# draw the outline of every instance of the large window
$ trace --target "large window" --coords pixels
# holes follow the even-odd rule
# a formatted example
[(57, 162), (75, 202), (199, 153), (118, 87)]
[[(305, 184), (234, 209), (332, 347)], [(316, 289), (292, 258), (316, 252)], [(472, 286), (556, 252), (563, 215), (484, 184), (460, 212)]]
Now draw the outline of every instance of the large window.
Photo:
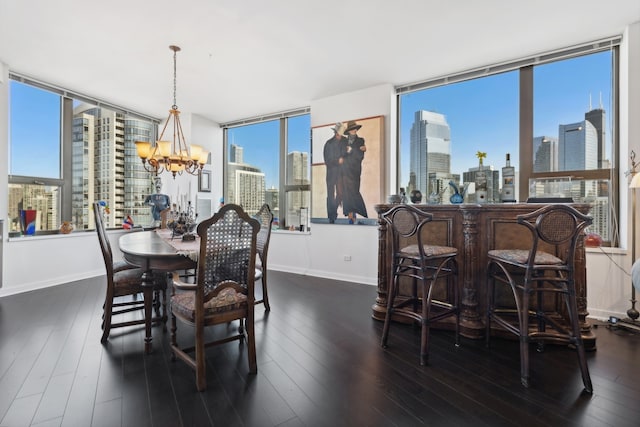
[(93, 201), (104, 201), (109, 208), (105, 221), (108, 226), (119, 227), (127, 215), (131, 216), (136, 224), (151, 224), (150, 208), (144, 204), (145, 197), (154, 190), (148, 173), (142, 167), (136, 154), (134, 140), (154, 141), (157, 125), (153, 120), (127, 113), (116, 107), (100, 105), (84, 97), (70, 97), (68, 93), (39, 83), (35, 84), (12, 74), (9, 87), (10, 109), (10, 160), (8, 218), (10, 232), (21, 231), (20, 210), (33, 209), (37, 211), (36, 230), (40, 233), (58, 230), (63, 221), (72, 221), (76, 230), (94, 229), (91, 205)]
[(225, 184), (225, 202), (240, 204), (251, 215), (255, 214), (264, 203), (268, 203), (274, 214), (274, 228), (300, 229), (300, 225), (308, 226), (308, 215), (310, 204), (310, 117), (306, 109), (289, 114), (282, 114), (270, 120), (243, 121), (236, 123), (224, 124), (227, 158)]
[[(480, 202), (480, 195), (491, 203), (516, 200), (522, 202), (530, 198), (571, 198), (576, 202), (590, 203), (594, 223), (590, 231), (598, 233), (607, 241), (617, 245), (616, 219), (617, 215), (616, 183), (617, 155), (615, 157), (617, 104), (615, 99), (617, 75), (617, 46), (620, 39), (612, 39), (484, 69), (471, 71), (416, 85), (398, 88), (399, 104), (399, 185), (409, 192), (417, 188), (424, 194), (423, 203), (448, 203), (453, 191), (450, 181), (467, 189), (465, 202)], [(475, 178), (481, 170), (487, 193), (476, 193)], [(514, 179), (505, 174), (507, 163), (516, 170)], [(516, 180), (511, 190), (504, 183)]]

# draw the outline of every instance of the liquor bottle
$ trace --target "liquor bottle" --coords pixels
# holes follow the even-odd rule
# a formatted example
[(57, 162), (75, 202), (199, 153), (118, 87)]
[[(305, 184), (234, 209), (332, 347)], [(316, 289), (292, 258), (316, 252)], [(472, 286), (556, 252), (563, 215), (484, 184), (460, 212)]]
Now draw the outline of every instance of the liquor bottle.
[(502, 169), (502, 187), (501, 198), (502, 202), (516, 202), (515, 195), (515, 168), (510, 165), (510, 155), (508, 152), (506, 155), (506, 165)]
[(478, 171), (476, 172), (474, 181), (475, 183), (475, 193), (476, 203), (482, 204), (488, 202), (488, 198), (487, 179), (485, 167), (482, 165), (480, 165)]

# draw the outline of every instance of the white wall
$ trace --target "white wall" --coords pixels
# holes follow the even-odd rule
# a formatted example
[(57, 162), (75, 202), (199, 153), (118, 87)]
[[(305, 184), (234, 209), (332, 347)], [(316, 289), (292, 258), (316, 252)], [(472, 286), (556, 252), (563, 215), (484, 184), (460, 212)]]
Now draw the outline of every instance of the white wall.
[[(378, 232), (376, 226), (311, 223), (311, 234), (292, 232), (272, 232), (269, 253), (269, 267), (273, 269), (368, 284), (377, 285), (377, 250)], [(392, 144), (390, 118), (395, 110), (395, 101), (394, 88), (390, 85), (379, 85), (371, 88), (312, 101), (311, 106), (311, 127), (320, 126), (342, 121), (382, 115), (385, 117), (384, 127), (385, 167), (384, 165), (385, 182), (389, 182), (388, 176), (390, 172), (395, 176), (395, 160), (390, 158)], [(351, 261), (345, 261), (345, 256), (350, 257)], [(388, 190), (384, 189), (384, 194), (388, 194)]]
[[(629, 274), (632, 263), (630, 247), (633, 241), (631, 234), (632, 224), (630, 197), (630, 190), (625, 187), (629, 180), (625, 175), (630, 166), (629, 154), (633, 149), (636, 154), (636, 162), (640, 159), (640, 21), (628, 27), (623, 36), (621, 48), (620, 75), (620, 176), (621, 195), (620, 200), (621, 221), (620, 234), (621, 246), (625, 249), (587, 249), (587, 274), (588, 282), (587, 292), (588, 310), (593, 317), (606, 318), (611, 315), (626, 317), (626, 311), (630, 308), (632, 282)], [(636, 215), (636, 242), (640, 241), (640, 218)], [(640, 250), (636, 244), (636, 258), (640, 256)], [(636, 195), (636, 200), (640, 204), (640, 191)], [(636, 309), (640, 309), (640, 304), (636, 304)]]

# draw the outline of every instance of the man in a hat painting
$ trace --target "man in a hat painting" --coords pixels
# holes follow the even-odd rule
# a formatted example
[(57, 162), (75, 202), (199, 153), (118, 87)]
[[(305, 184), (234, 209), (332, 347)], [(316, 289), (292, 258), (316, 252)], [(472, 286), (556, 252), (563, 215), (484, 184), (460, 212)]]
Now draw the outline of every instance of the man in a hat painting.
[(330, 223), (335, 223), (337, 216), (337, 210), (342, 201), (342, 174), (341, 165), (344, 161), (343, 156), (346, 152), (346, 139), (343, 135), (345, 128), (344, 123), (338, 122), (332, 129), (334, 133), (333, 137), (326, 141), (323, 151), (324, 160), (326, 168), (327, 206), (327, 214)]
[(357, 132), (362, 126), (353, 121), (349, 121), (344, 132), (347, 137), (347, 147), (342, 166), (343, 196), (342, 194), (343, 211), (344, 215), (348, 217), (350, 223), (356, 223), (357, 213), (368, 218), (365, 204), (362, 196), (360, 190), (362, 163), (366, 149), (365, 140), (357, 135)]

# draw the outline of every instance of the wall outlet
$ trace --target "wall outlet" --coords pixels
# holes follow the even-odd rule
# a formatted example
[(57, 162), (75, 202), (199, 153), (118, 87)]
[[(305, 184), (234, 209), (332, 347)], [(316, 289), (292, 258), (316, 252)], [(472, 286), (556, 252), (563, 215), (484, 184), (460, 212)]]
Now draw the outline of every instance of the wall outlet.
[(351, 261), (351, 256), (349, 255), (344, 255), (344, 258), (343, 256), (344, 261)]

